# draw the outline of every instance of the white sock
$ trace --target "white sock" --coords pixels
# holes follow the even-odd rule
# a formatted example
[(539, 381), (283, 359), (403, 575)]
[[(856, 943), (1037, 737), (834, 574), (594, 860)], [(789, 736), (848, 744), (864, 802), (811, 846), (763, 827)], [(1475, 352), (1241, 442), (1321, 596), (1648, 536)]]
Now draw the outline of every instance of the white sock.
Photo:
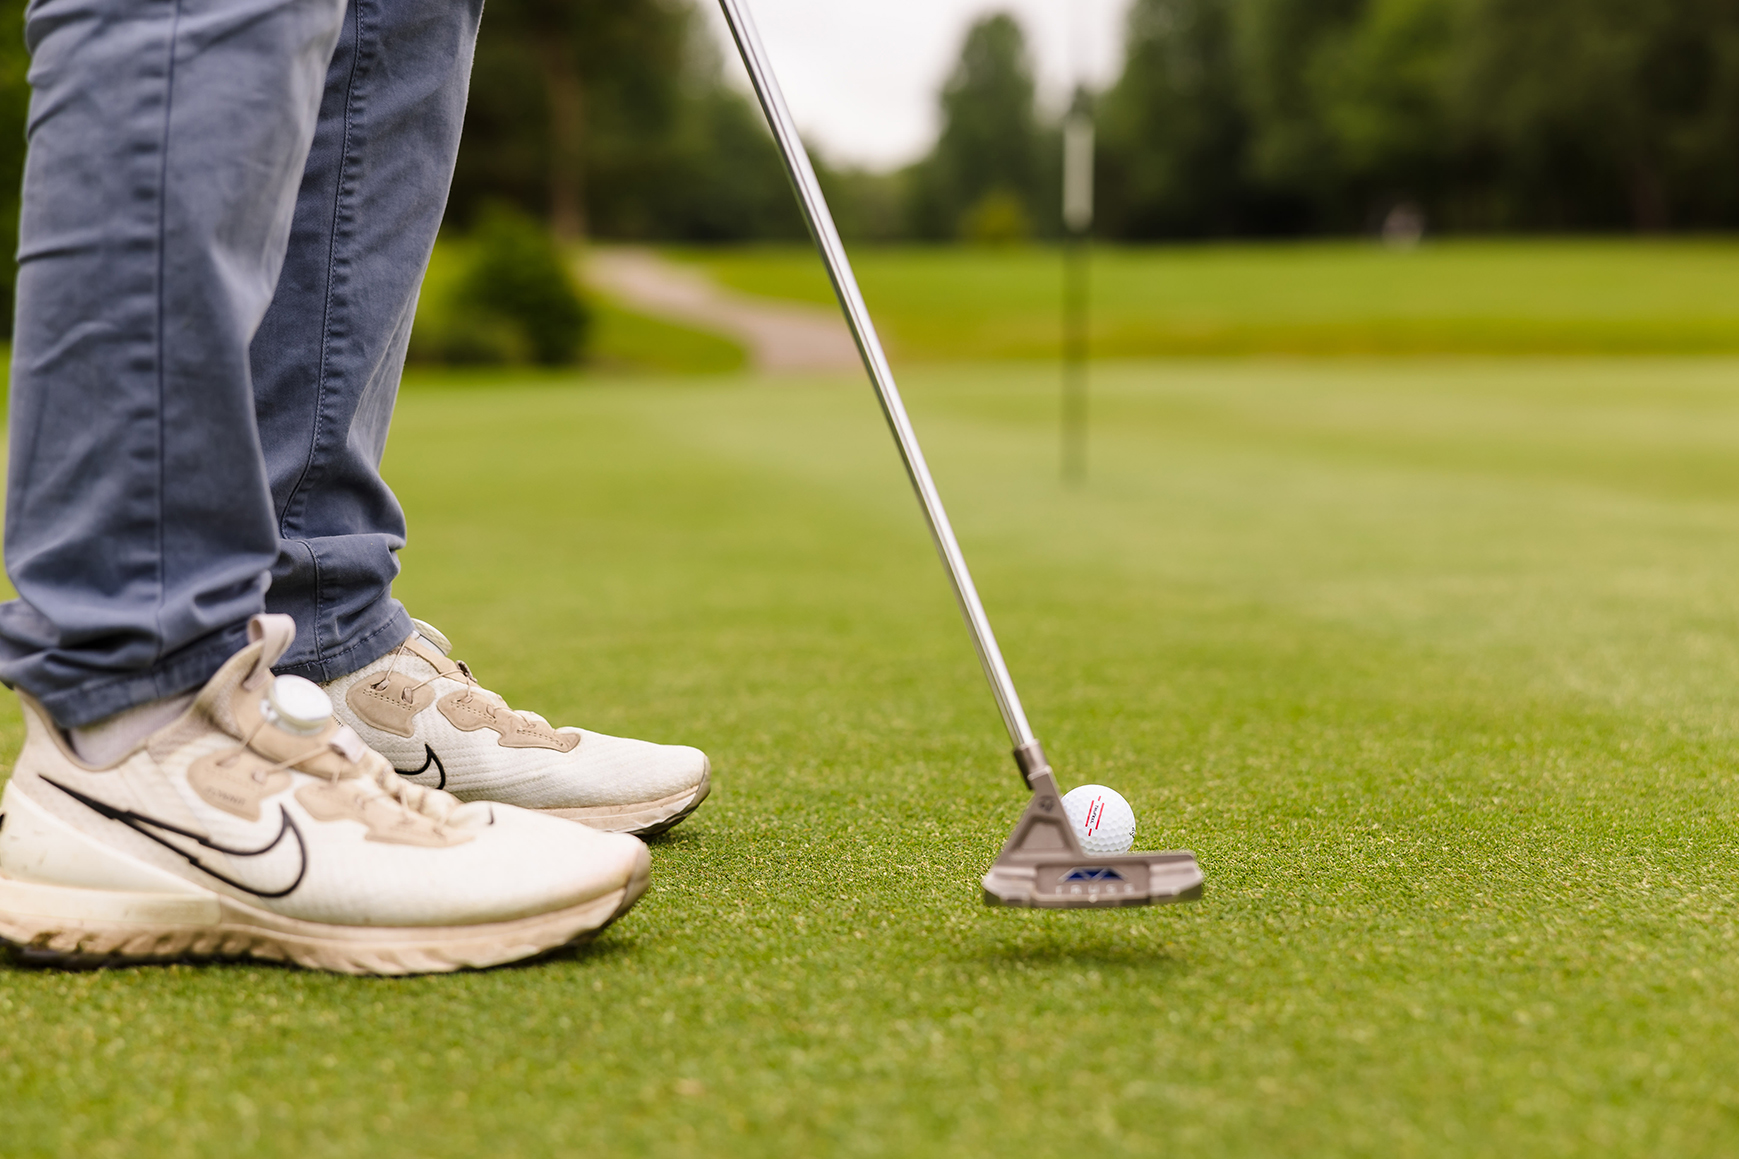
[(75, 755), (88, 765), (106, 767), (128, 752), (142, 739), (178, 718), (196, 699), (195, 691), (138, 705), (87, 726), (67, 730)]

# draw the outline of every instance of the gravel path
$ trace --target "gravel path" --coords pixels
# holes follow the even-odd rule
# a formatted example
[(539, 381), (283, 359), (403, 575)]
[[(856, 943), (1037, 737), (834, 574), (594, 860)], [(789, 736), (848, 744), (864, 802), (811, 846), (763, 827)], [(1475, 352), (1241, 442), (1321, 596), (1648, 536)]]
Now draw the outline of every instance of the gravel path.
[(862, 366), (846, 326), (837, 311), (750, 295), (723, 288), (699, 271), (663, 259), (650, 250), (631, 248), (596, 249), (588, 256), (587, 276), (595, 285), (642, 313), (725, 334), (746, 346), (755, 369), (774, 372), (843, 371)]

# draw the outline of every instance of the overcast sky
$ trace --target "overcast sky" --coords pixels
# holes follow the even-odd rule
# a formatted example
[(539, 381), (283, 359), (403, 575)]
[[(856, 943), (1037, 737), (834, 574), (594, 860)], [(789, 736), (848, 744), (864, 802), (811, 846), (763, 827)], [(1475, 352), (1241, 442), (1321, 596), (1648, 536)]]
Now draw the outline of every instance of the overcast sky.
[[(794, 114), (807, 139), (831, 161), (889, 167), (914, 159), (926, 150), (937, 132), (936, 94), (957, 57), (966, 29), (976, 17), (995, 10), (1013, 12), (1025, 28), (1038, 73), (1042, 101), (1059, 107), (1079, 74), (1100, 85), (1116, 77), (1120, 61), (1121, 23), (1128, 0), (748, 0)], [(742, 71), (714, 4), (698, 0), (711, 13), (736, 75)]]

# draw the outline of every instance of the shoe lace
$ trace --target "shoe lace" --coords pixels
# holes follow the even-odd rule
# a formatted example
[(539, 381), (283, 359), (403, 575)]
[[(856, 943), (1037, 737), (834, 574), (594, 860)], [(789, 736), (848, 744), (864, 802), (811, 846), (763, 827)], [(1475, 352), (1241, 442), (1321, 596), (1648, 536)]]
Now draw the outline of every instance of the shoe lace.
[[(384, 760), (358, 760), (332, 739), (314, 743), (306, 750), (281, 760), (253, 774), (256, 780), (263, 781), (276, 772), (286, 771), (331, 751), (346, 759), (338, 772), (326, 774), (311, 770), (301, 770), (312, 775), (325, 776), (334, 784), (353, 777), (371, 782), (388, 797), (409, 811), (426, 816), (437, 822), (444, 822), (460, 804), (457, 798), (446, 792), (417, 785), (397, 775)], [(253, 751), (252, 743), (268, 722), (262, 721), (239, 745), (219, 760), (220, 765), (230, 766), (241, 756)]]
[[(419, 690), (442, 679), (461, 680), (466, 686), (458, 703), (465, 704), (470, 702), (480, 693), (489, 699), (492, 711), (499, 716), (504, 713), (524, 727), (534, 722), (548, 724), (542, 718), (530, 713), (512, 709), (500, 696), (483, 688), (465, 662), (455, 660), (457, 674), (437, 672), (432, 676), (405, 687), (400, 694), (402, 700), (410, 701)], [(407, 644), (401, 644), (394, 652), (386, 670), (370, 685), (376, 689), (384, 691), (391, 678), (395, 674), (400, 657), (409, 651)]]

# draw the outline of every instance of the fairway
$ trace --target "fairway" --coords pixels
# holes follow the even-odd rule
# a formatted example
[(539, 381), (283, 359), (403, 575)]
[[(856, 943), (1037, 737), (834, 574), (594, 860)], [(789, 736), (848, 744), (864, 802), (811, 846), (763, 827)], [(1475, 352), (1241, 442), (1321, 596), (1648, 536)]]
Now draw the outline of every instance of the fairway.
[[(397, 594), (445, 632), (487, 685), (558, 722), (706, 747), (717, 771), (714, 798), (654, 848), (653, 892), (593, 946), (537, 964), (444, 978), (351, 979), (248, 964), (55, 974), (0, 964), (0, 1121), (6, 1154), (102, 1156), (1388, 1156), (1730, 1155), (1739, 1149), (1739, 798), (1739, 360), (1466, 359), (1118, 362), (1096, 367), (1091, 480), (1073, 491), (1056, 482), (1056, 372), (1042, 365), (936, 364), (905, 376), (915, 421), (1031, 716), (1064, 784), (1111, 783), (1136, 807), (1139, 847), (1195, 849), (1209, 885), (1195, 906), (1093, 913), (986, 910), (977, 883), (1024, 802), (999, 723), (877, 409), (862, 379), (623, 379), (419, 371), (404, 390), (385, 466), (413, 528)], [(17, 708), (4, 700), (5, 758), (17, 749)]]
[[(1415, 251), (1393, 252), (1369, 241), (1095, 247), (1093, 261), (1093, 349), (1101, 357), (1251, 354), (1482, 354), (1739, 353), (1739, 242), (1710, 238), (1641, 242), (1631, 239), (1431, 240)], [(869, 304), (894, 354), (918, 359), (1055, 358), (1060, 350), (1061, 251), (1052, 246), (986, 247), (855, 247), (852, 258)], [(812, 251), (800, 246), (748, 246), (668, 251), (740, 291), (833, 306), (832, 293)]]

